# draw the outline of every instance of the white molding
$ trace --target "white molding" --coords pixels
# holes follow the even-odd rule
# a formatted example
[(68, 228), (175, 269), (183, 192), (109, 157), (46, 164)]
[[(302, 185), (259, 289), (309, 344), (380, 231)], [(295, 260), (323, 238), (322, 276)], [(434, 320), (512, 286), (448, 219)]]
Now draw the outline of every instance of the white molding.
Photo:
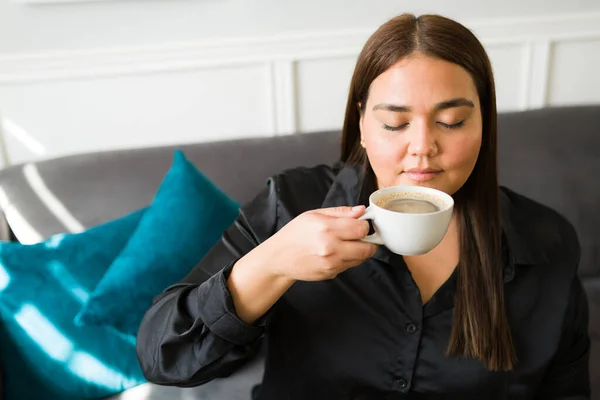
[(531, 57), (531, 67), (528, 78), (529, 94), (528, 92), (527, 106), (530, 108), (541, 108), (547, 106), (548, 102), (549, 83), (549, 77), (551, 65), (551, 54), (553, 42), (549, 40), (530, 44), (529, 48)]
[[(0, 85), (6, 85), (69, 79), (79, 79), (164, 72), (174, 72), (193, 69), (246, 66), (281, 61), (290, 61), (348, 56), (356, 56), (373, 29), (353, 29), (325, 32), (293, 33), (250, 38), (217, 39), (185, 43), (175, 43), (91, 49), (49, 51), (21, 54), (0, 55)], [(486, 46), (574, 40), (600, 39), (600, 13), (579, 14), (503, 19), (477, 20), (463, 22), (474, 31)]]
[(491, 38), (492, 42), (501, 41), (524, 42), (542, 40), (560, 40), (572, 38), (577, 40), (588, 37), (597, 37), (600, 33), (600, 12), (591, 12), (587, 13), (577, 13), (553, 15), (543, 15), (507, 18), (493, 18), (482, 20), (465, 21), (465, 25), (474, 31), (485, 44), (487, 38)]
[(267, 95), (268, 108), (267, 109), (267, 120), (270, 126), (270, 130), (273, 135), (277, 135), (278, 127), (277, 89), (277, 84), (275, 74), (275, 67), (274, 63), (268, 63), (270, 64), (265, 64), (267, 77), (266, 80), (268, 86), (266, 91)]
[(132, 46), (85, 50), (66, 50), (0, 56), (0, 85), (19, 84), (33, 82), (117, 76), (145, 73), (170, 72), (193, 69), (246, 66), (283, 60), (316, 59), (357, 54), (370, 32), (364, 31), (339, 31), (281, 35), (265, 38), (246, 38), (209, 40), (190, 43), (175, 43), (155, 45)]
[(520, 83), (519, 107), (520, 111), (528, 108), (531, 96), (530, 95), (532, 89), (532, 83), (531, 78), (534, 60), (533, 47), (531, 43), (529, 43), (521, 47), (522, 57), (521, 74)]
[(272, 103), (271, 107), (273, 110), (273, 125), (275, 134), (291, 134), (297, 132), (297, 97), (295, 61), (291, 60), (279, 60), (270, 64), (272, 88), (273, 93), (271, 97)]

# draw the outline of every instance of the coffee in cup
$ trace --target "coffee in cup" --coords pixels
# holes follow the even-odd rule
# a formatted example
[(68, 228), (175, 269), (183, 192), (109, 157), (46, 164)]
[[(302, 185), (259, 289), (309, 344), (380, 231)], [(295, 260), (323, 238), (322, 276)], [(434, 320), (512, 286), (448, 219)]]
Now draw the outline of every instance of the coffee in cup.
[(380, 245), (384, 245), (393, 252), (402, 255), (413, 256), (427, 253), (439, 244), (447, 231), (452, 215), (454, 203), (452, 197), (445, 193), (435, 189), (417, 186), (395, 186), (378, 190), (369, 196), (369, 206), (364, 215), (359, 218), (372, 220), (375, 233), (362, 239), (363, 241)]
[(439, 207), (438, 207), (433, 203), (429, 201), (425, 200), (419, 200), (413, 199), (402, 198), (390, 200), (385, 203), (379, 204), (380, 207), (390, 211), (398, 212), (411, 213), (418, 213), (416, 214), (429, 213), (439, 211)]

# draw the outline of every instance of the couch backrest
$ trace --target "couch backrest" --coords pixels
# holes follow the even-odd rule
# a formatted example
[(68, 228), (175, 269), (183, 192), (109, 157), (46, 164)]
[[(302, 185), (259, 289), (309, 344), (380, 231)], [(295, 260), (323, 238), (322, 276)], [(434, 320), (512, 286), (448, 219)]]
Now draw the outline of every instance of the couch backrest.
[(502, 114), (499, 120), (499, 161), (500, 183), (557, 210), (573, 223), (579, 235), (582, 248), (580, 271), (582, 276), (600, 276), (600, 177), (600, 106), (551, 108), (517, 113)]
[[(221, 189), (242, 204), (250, 200), (265, 184), (268, 177), (285, 169), (303, 165), (312, 165), (334, 162), (339, 156), (339, 132), (320, 133), (246, 139), (127, 150), (110, 151), (64, 157), (37, 162), (33, 166), (44, 185), (64, 206), (72, 216), (86, 228), (94, 226), (150, 204), (162, 179), (172, 163), (174, 149), (182, 149), (188, 158)], [(16, 224), (24, 219), (32, 229), (44, 238), (53, 234), (66, 231), (67, 227), (44, 204), (44, 193), (39, 193), (25, 177), (32, 175), (31, 166), (19, 165), (0, 171), (0, 201), (9, 203), (20, 213), (19, 217), (9, 222), (19, 240), (30, 243), (27, 229), (21, 231)]]

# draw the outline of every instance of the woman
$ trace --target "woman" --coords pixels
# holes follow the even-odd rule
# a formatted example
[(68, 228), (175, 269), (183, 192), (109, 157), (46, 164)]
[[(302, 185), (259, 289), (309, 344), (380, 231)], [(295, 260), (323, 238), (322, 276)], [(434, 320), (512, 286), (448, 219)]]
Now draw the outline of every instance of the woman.
[[(496, 165), (496, 112), (494, 83), (490, 63), (482, 46), (468, 29), (444, 17), (402, 15), (384, 24), (369, 39), (359, 57), (351, 83), (343, 130), (341, 164), (331, 167), (297, 168), (272, 177), (263, 191), (248, 205), (214, 248), (184, 280), (158, 296), (145, 317), (138, 335), (138, 355), (147, 379), (165, 385), (194, 386), (231, 373), (256, 353), (263, 336), (269, 346), (259, 399), (380, 399), (384, 398), (589, 399), (587, 302), (576, 272), (580, 248), (573, 227), (556, 212), (504, 188), (498, 188)], [(359, 240), (369, 233), (369, 223), (360, 219), (369, 194), (379, 188), (397, 185), (419, 185), (439, 189), (453, 196), (456, 208), (447, 234), (436, 248), (421, 256), (400, 256)]]

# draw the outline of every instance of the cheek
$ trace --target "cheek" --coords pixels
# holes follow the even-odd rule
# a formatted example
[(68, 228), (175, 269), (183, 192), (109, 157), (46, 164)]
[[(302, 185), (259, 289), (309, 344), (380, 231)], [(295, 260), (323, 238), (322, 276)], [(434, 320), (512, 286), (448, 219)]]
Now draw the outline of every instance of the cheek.
[[(395, 178), (398, 169), (402, 162), (404, 152), (402, 150), (403, 147), (398, 140), (385, 140), (378, 138), (378, 139), (369, 141), (367, 145), (367, 154), (371, 165), (375, 173), (382, 182), (387, 185), (387, 181)], [(380, 136), (386, 136), (385, 132)]]
[(398, 161), (400, 158), (400, 152), (397, 144), (386, 141), (379, 140), (377, 141), (373, 141), (368, 143), (367, 152), (370, 158), (377, 161), (381, 163), (386, 163)]
[(474, 166), (479, 155), (481, 144), (481, 134), (474, 134), (472, 135), (466, 135), (463, 137), (457, 138), (448, 145), (449, 152), (448, 153), (450, 161), (456, 169), (466, 169), (470, 173)]
[(363, 127), (365, 128), (364, 136), (366, 143), (368, 156), (373, 166), (380, 165), (392, 165), (396, 164), (402, 159), (405, 146), (397, 133), (385, 131), (381, 128), (381, 124), (375, 121), (371, 121)]

